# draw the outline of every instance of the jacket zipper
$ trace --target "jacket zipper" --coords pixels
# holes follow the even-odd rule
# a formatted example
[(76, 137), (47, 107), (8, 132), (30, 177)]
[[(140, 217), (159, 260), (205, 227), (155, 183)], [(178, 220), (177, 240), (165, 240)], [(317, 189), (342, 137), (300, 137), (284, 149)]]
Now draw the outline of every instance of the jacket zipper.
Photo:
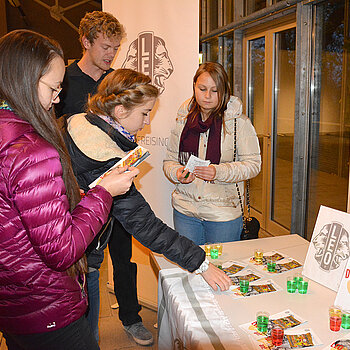
[(102, 237), (102, 236), (107, 229), (110, 223), (112, 218), (109, 218), (109, 219), (105, 226), (103, 230), (100, 234), (98, 238), (98, 240), (97, 245), (95, 249), (98, 250), (99, 250), (100, 246), (100, 241)]

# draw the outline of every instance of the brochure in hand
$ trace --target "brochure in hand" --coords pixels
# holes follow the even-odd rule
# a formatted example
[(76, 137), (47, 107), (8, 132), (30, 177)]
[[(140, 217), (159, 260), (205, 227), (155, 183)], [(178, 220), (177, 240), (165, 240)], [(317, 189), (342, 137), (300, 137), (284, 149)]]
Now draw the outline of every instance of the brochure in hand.
[(136, 148), (132, 150), (124, 157), (120, 160), (104, 173), (101, 175), (89, 185), (89, 188), (92, 188), (99, 184), (100, 181), (106, 176), (114, 169), (118, 167), (123, 167), (126, 165), (135, 167), (137, 166), (146, 159), (150, 155), (149, 151), (145, 148), (141, 146), (137, 146)]
[(203, 160), (193, 155), (191, 155), (185, 167), (185, 169), (189, 170), (189, 172), (193, 173), (196, 166), (208, 166), (210, 165), (210, 161), (208, 160)]

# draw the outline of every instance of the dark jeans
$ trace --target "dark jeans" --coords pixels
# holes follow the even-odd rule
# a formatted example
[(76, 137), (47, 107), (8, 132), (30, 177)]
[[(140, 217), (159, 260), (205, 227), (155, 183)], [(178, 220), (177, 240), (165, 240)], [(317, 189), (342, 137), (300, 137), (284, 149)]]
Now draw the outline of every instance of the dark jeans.
[(119, 306), (119, 317), (125, 327), (126, 326), (143, 321), (142, 320), (138, 313), (142, 309), (138, 302), (137, 293), (137, 281), (136, 277), (137, 273), (137, 265), (130, 261), (132, 254), (132, 237), (122, 226), (116, 219), (113, 226), (113, 231), (109, 243), (109, 251), (113, 265), (114, 290)]
[(63, 328), (53, 331), (43, 333), (31, 334), (11, 334), (3, 332), (4, 338), (5, 336), (7, 346), (9, 350), (68, 350), (98, 350), (100, 349), (85, 317), (85, 315), (78, 320)]
[(87, 319), (90, 325), (93, 335), (98, 343), (99, 337), (99, 332), (98, 323), (99, 319), (100, 301), (99, 278), (100, 273), (98, 269), (87, 274), (88, 302)]

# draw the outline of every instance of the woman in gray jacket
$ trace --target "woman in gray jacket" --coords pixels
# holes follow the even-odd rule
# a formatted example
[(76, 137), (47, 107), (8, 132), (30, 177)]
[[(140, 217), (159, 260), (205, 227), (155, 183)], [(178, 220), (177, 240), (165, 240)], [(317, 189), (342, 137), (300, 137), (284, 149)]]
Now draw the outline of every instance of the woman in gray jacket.
[[(223, 67), (219, 63), (207, 62), (199, 67), (193, 79), (193, 97), (182, 104), (178, 111), (175, 128), (172, 130), (163, 169), (167, 177), (176, 184), (172, 197), (175, 230), (199, 244), (234, 241), (239, 240), (243, 224), (239, 197), (236, 185), (238, 183), (240, 194), (244, 194), (244, 181), (254, 177), (259, 173), (261, 164), (260, 149), (255, 130), (248, 117), (242, 114), (242, 104), (238, 97), (230, 96), (230, 88), (227, 75)], [(209, 166), (196, 166), (192, 174), (185, 168), (188, 160), (191, 155), (210, 162)], [(233, 158), (236, 148), (236, 160)]]

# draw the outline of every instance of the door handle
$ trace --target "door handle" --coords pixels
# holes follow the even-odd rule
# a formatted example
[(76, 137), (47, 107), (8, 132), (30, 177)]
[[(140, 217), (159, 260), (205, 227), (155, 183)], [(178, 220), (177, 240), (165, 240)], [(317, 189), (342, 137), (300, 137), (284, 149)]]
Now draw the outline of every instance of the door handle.
[(271, 138), (271, 134), (267, 133), (268, 134), (260, 134), (257, 136), (266, 138), (270, 139)]

